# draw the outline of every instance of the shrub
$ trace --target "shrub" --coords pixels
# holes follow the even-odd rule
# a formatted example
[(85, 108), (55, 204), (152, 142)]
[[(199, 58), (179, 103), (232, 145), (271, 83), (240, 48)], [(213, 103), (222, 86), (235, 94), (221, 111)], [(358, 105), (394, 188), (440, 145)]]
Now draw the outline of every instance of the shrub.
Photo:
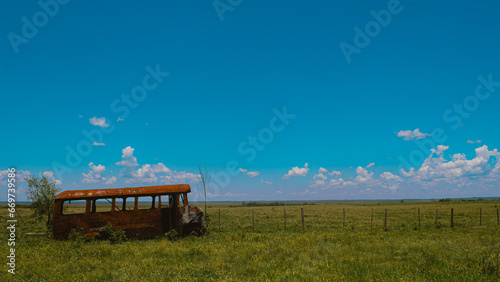
[(31, 200), (32, 202), (30, 206), (33, 209), (35, 217), (40, 218), (47, 216), (46, 226), (49, 237), (51, 236), (52, 226), (52, 218), (51, 218), (54, 201), (56, 196), (60, 189), (56, 188), (56, 181), (49, 181), (43, 174), (41, 178), (38, 178), (33, 175), (29, 177), (25, 178), (28, 186), (26, 190), (28, 200)]
[(72, 229), (68, 237), (68, 240), (77, 243), (82, 243), (86, 241), (86, 237), (83, 228), (75, 228), (73, 229)]
[(121, 243), (127, 240), (124, 230), (120, 229), (113, 230), (112, 226), (109, 222), (106, 226), (104, 231), (99, 234), (98, 239), (111, 241), (110, 242), (113, 244), (117, 243)]
[(177, 231), (174, 229), (173, 229), (170, 231), (165, 233), (165, 237), (169, 239), (171, 241), (175, 241), (179, 239), (179, 235)]

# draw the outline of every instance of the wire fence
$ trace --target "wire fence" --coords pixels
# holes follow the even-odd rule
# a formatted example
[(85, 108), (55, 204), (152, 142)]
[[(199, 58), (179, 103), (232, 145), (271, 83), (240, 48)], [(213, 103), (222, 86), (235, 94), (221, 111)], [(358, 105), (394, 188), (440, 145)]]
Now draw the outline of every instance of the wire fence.
[(500, 226), (499, 209), (490, 207), (480, 208), (432, 207), (398, 206), (381, 208), (357, 206), (341, 208), (331, 207), (326, 208), (291, 206), (277, 206), (275, 207), (248, 207), (234, 208), (230, 207), (218, 208), (215, 213), (213, 207), (210, 216), (210, 229), (216, 231), (233, 231), (240, 230), (257, 232), (278, 231), (323, 230), (382, 230), (386, 231), (411, 229), (416, 230), (434, 228), (491, 228)]

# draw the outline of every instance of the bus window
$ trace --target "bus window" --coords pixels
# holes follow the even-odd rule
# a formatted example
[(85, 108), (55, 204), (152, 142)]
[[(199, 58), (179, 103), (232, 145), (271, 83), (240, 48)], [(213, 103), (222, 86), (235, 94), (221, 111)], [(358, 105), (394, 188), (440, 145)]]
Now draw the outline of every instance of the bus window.
[(151, 208), (158, 208), (159, 206), (159, 196), (152, 196), (153, 199)]
[(187, 204), (187, 193), (182, 193), (180, 199), (180, 203), (178, 204), (182, 207), (186, 206)]
[(155, 208), (156, 205), (157, 207), (157, 202), (156, 204), (157, 199), (154, 200), (156, 200), (154, 204), (153, 201), (154, 197), (150, 196), (141, 196), (143, 197), (138, 197), (138, 209), (141, 210), (146, 209), (150, 209)]
[(163, 195), (159, 196), (161, 197), (161, 206), (162, 208), (166, 208), (171, 206), (171, 196), (167, 195)]
[(73, 214), (84, 214), (86, 210), (86, 200), (70, 200), (68, 201), (64, 201), (63, 206), (63, 213), (64, 215)]
[(120, 210), (128, 210), (126, 211), (134, 210), (135, 201), (135, 197), (127, 197), (123, 199), (121, 203), (123, 204), (120, 206)]
[(111, 212), (112, 206), (112, 199), (110, 198), (105, 198), (107, 199), (102, 199), (92, 200), (92, 212)]
[(124, 203), (123, 198), (116, 198), (115, 201), (115, 210), (113, 211), (120, 211), (124, 210), (124, 205), (123, 205)]

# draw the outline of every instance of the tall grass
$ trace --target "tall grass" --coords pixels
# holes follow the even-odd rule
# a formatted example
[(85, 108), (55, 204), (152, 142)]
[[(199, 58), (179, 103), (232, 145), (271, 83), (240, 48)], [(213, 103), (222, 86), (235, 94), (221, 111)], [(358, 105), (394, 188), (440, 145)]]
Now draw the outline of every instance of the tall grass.
[[(208, 236), (197, 238), (191, 237), (173, 242), (165, 238), (146, 241), (130, 241), (120, 244), (111, 244), (104, 242), (81, 243), (54, 241), (26, 234), (43, 231), (44, 223), (33, 220), (28, 209), (21, 207), (19, 211), (28, 224), (18, 224), (18, 242), (16, 246), (17, 272), (14, 278), (24, 281), (108, 280), (112, 281), (151, 280), (338, 280), (410, 280), (497, 281), (500, 277), (496, 265), (496, 246), (500, 241), (500, 229), (496, 225), (495, 205), (500, 204), (497, 200), (484, 202), (448, 203), (427, 202), (417, 203), (321, 203), (304, 207), (305, 219), (305, 231), (301, 230), (300, 206), (286, 206), (287, 220), (287, 231), (283, 231), (283, 207), (229, 207), (229, 204), (209, 205), (208, 210), (213, 222)], [(7, 281), (13, 278), (4, 264), (0, 277), (0, 281)], [(455, 228), (449, 228), (449, 210), (453, 205), (455, 213)], [(388, 232), (383, 232), (383, 215), (387, 208), (389, 220)], [(2, 254), (7, 254), (6, 231), (2, 230), (3, 243), (0, 247)], [(435, 228), (435, 208), (440, 209), (439, 228)], [(479, 223), (479, 207), (483, 210), (483, 228), (475, 228)], [(421, 208), (421, 228), (417, 228), (417, 208)], [(252, 232), (251, 209), (255, 213), (255, 232)], [(346, 225), (342, 230), (342, 210), (346, 209)], [(370, 231), (370, 216), (374, 208), (374, 227)], [(218, 231), (218, 212), (221, 208), (221, 232)], [(0, 213), (5, 223), (7, 213), (5, 207)]]

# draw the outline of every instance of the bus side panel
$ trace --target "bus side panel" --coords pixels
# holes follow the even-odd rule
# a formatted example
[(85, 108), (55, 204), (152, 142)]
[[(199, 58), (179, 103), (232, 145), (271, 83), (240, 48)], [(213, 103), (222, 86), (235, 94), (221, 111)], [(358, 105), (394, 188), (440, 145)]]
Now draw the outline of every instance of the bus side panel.
[(127, 211), (107, 212), (93, 213), (89, 214), (89, 227), (91, 232), (95, 232), (95, 230), (103, 227), (110, 223), (111, 223), (114, 229), (124, 229), (127, 238), (146, 239), (151, 239), (163, 235), (163, 229), (161, 223), (161, 209), (155, 208), (156, 209), (132, 210)]
[(87, 218), (85, 214), (73, 214), (69, 215), (60, 215), (53, 218), (52, 226), (53, 232), (53, 238), (58, 239), (64, 240), (68, 238), (68, 236), (72, 229), (81, 228), (87, 231), (88, 227), (88, 222)]
[(102, 232), (107, 224), (110, 223), (114, 229), (124, 229), (127, 238), (146, 239), (151, 239), (164, 234), (162, 224), (161, 209), (156, 209), (134, 210), (127, 211), (105, 212), (101, 212), (82, 214), (59, 215), (54, 217), (53, 224), (53, 233), (55, 239), (67, 239), (72, 229), (80, 227), (87, 233)]

